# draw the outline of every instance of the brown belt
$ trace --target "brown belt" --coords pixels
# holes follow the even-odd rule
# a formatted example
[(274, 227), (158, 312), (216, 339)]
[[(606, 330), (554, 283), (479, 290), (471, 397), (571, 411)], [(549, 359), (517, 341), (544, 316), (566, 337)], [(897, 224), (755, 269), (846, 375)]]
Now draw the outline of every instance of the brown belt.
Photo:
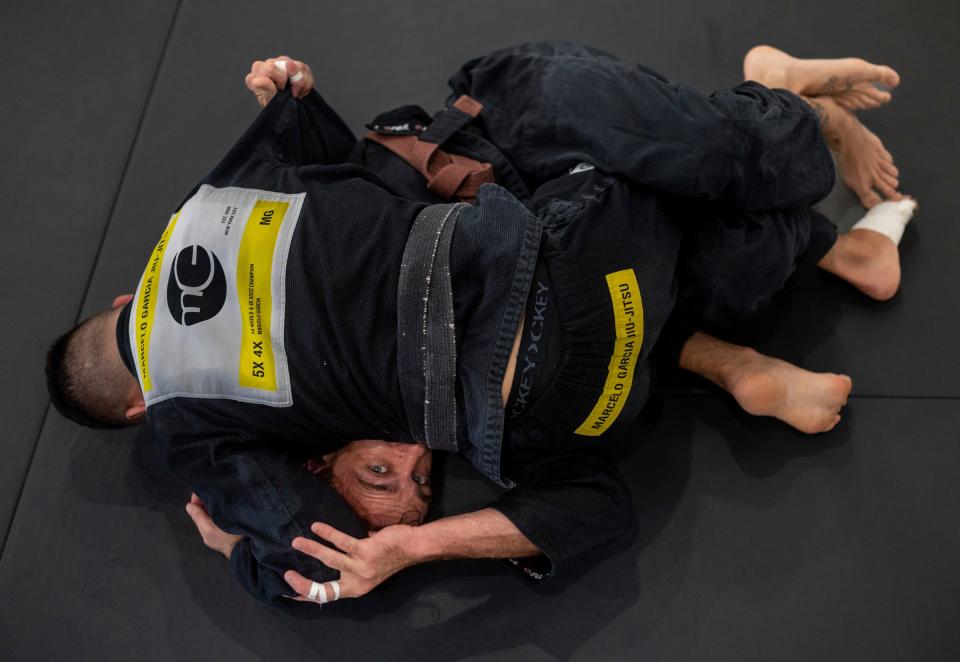
[[(444, 199), (457, 199), (467, 202), (474, 202), (480, 185), (495, 182), (492, 164), (478, 161), (467, 157), (449, 153), (441, 149), (442, 139), (435, 143), (430, 140), (430, 128), (419, 136), (384, 135), (374, 131), (367, 134), (366, 138), (382, 145), (411, 165), (427, 179), (427, 189)], [(464, 94), (446, 112), (462, 116), (459, 121), (454, 118), (454, 124), (464, 124), (479, 115), (483, 108), (483, 104)]]

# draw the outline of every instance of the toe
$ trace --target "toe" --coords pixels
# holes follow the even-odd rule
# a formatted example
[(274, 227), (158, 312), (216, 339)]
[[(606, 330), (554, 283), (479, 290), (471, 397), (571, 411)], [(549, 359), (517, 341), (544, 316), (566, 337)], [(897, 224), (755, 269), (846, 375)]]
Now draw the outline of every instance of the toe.
[(835, 99), (834, 99), (837, 105), (848, 111), (854, 111), (859, 110), (856, 100), (851, 95), (847, 94), (836, 97)]
[(883, 102), (891, 97), (890, 93), (879, 89), (873, 84), (869, 82), (862, 82), (855, 85), (854, 90), (878, 102)]
[(842, 109), (853, 112), (867, 109), (865, 105), (866, 101), (861, 96), (854, 92), (851, 92), (835, 97), (835, 101)]
[(895, 70), (890, 67), (884, 65), (880, 65), (877, 67), (878, 71), (878, 81), (889, 88), (896, 88), (900, 83), (900, 76)]
[(849, 393), (852, 388), (852, 378), (848, 375), (843, 374), (839, 376), (844, 380), (845, 384), (845, 390)]
[(884, 197), (889, 198), (896, 194), (896, 187), (890, 185), (887, 180), (877, 175), (874, 182), (874, 186)]
[(862, 192), (857, 192), (862, 205), (866, 208), (869, 209), (882, 202), (881, 197), (874, 191), (872, 189)]
[(823, 433), (829, 432), (834, 429), (840, 420), (840, 416), (836, 415), (822, 430)]
[(915, 214), (918, 208), (918, 202), (911, 196), (901, 194), (899, 199), (902, 208), (911, 218), (913, 214)]
[(850, 93), (851, 102), (855, 104), (856, 109), (863, 110), (876, 108), (880, 105), (879, 101), (874, 97), (864, 92), (858, 90)]
[(900, 188), (900, 180), (890, 174), (885, 170), (877, 170), (877, 176), (883, 183), (896, 189)]

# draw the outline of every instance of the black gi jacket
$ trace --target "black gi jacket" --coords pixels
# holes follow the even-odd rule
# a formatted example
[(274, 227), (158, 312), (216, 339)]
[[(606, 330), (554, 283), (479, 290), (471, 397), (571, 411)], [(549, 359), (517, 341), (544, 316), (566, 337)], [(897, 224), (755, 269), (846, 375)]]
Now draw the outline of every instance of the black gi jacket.
[[(364, 532), (337, 494), (299, 465), (304, 457), (323, 455), (359, 437), (412, 442), (404, 416), (396, 368), (396, 291), (400, 259), (410, 225), (431, 195), (390, 174), (408, 167), (377, 145), (358, 144), (352, 134), (315, 91), (300, 101), (281, 91), (218, 166), (200, 184), (218, 188), (239, 187), (292, 194), (306, 193), (286, 263), (284, 337), (292, 404), (280, 407), (228, 398), (172, 396), (148, 404), (147, 419), (160, 441), (169, 466), (197, 492), (220, 528), (245, 536), (230, 558), (233, 574), (256, 597), (283, 606), (290, 591), (281, 574), (291, 568), (319, 581), (335, 579), (337, 573), (289, 547), (292, 538), (309, 534), (309, 524), (319, 519), (358, 537)], [(571, 556), (619, 537), (633, 518), (629, 495), (615, 466), (593, 454), (578, 452), (523, 454), (523, 462), (501, 467), (498, 438), (495, 467), (477, 465), (493, 480), (516, 487), (490, 505), (509, 518), (549, 559), (547, 575)], [(489, 186), (479, 197), (471, 222), (459, 224), (451, 260), (457, 328), (460, 419), (465, 422), (460, 448), (478, 447), (488, 456), (492, 447), (469, 431), (490, 426), (477, 419), (477, 402), (488, 400), (494, 382), (498, 396), (504, 365), (500, 319), (524, 242), (530, 243), (530, 234), (495, 215), (516, 202), (504, 190)], [(138, 375), (135, 302), (121, 316), (117, 338), (131, 371)], [(395, 188), (374, 171), (378, 162), (384, 175), (400, 182)]]

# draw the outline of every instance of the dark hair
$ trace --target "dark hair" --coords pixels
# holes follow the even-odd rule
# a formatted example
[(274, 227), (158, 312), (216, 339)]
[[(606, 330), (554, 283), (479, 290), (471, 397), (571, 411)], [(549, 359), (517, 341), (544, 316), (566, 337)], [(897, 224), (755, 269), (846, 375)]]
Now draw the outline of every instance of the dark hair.
[(48, 351), (45, 369), (49, 396), (56, 409), (66, 418), (87, 427), (102, 429), (126, 428), (130, 423), (111, 400), (107, 392), (112, 376), (106, 366), (90, 366), (89, 355), (99, 355), (99, 347), (95, 345), (98, 324), (109, 311), (105, 311), (86, 320), (55, 340)]

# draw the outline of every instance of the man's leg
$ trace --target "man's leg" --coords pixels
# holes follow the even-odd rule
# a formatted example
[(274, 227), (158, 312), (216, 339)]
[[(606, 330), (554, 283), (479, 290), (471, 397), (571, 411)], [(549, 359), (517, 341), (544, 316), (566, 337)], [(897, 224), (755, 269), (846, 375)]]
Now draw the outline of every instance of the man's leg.
[(680, 289), (680, 305), (686, 328), (706, 330), (722, 334), (745, 324), (752, 314), (768, 306), (800, 264), (816, 265), (838, 242), (836, 227), (824, 216), (812, 209), (791, 209), (754, 213), (716, 212), (709, 206), (679, 205), (671, 214), (676, 218), (684, 218), (683, 241), (678, 270)]
[(767, 87), (786, 89), (799, 96), (812, 107), (820, 119), (822, 134), (836, 157), (843, 182), (857, 194), (863, 206), (870, 208), (879, 203), (883, 197), (896, 200), (902, 197), (897, 193), (899, 172), (894, 164), (892, 155), (887, 151), (878, 137), (867, 129), (851, 111), (875, 107), (890, 100), (890, 94), (875, 87), (874, 83), (882, 83), (892, 87), (899, 83), (899, 76), (891, 68), (852, 58), (833, 60), (799, 60), (767, 46), (758, 46), (748, 52), (744, 60), (744, 75), (746, 80), (754, 80)]
[(550, 43), (526, 45), (501, 51), (469, 62), (449, 80), (455, 95), (468, 94), (486, 104), (478, 119), (490, 140), (502, 150), (533, 189), (585, 160), (606, 172), (622, 176), (640, 184), (696, 200), (716, 203), (726, 208), (745, 211), (808, 206), (825, 196), (833, 186), (835, 171), (817, 116), (806, 102), (787, 90), (772, 90), (752, 81), (707, 96), (688, 86), (670, 82), (655, 72), (576, 44)]
[(916, 205), (906, 201), (886, 202), (874, 208), (851, 232), (838, 236), (831, 221), (811, 209), (726, 216), (709, 223), (694, 223), (686, 234), (681, 263), (681, 310), (677, 313), (679, 330), (666, 335), (686, 340), (671, 350), (679, 367), (701, 375), (730, 393), (748, 413), (775, 417), (808, 434), (832, 430), (851, 389), (850, 379), (842, 375), (813, 373), (745, 347), (730, 344), (693, 328), (731, 329), (769, 302), (801, 261), (813, 263), (852, 284), (870, 297), (881, 300), (891, 298), (899, 286), (900, 270), (897, 242)]
[(694, 219), (686, 224), (679, 268), (683, 308), (692, 321), (691, 328), (730, 329), (769, 303), (800, 264), (814, 265), (844, 280), (872, 299), (885, 301), (893, 297), (899, 289), (901, 272), (898, 245), (902, 233), (916, 210), (916, 201), (906, 198), (899, 201), (887, 201), (874, 207), (848, 233), (840, 235), (831, 221), (813, 209), (784, 210), (749, 214), (728, 213), (710, 216), (708, 208), (677, 209), (675, 215)]
[(852, 381), (848, 376), (829, 373), (813, 373), (781, 360), (763, 355), (749, 348), (731, 344), (701, 332), (696, 332), (684, 344), (679, 357), (679, 367), (704, 377), (732, 395), (743, 409), (753, 415), (774, 417), (805, 433), (812, 434), (830, 431), (841, 419), (840, 411), (846, 403), (852, 387)]
[(881, 106), (891, 100), (890, 92), (879, 89), (878, 84), (891, 89), (900, 84), (900, 74), (887, 66), (851, 57), (828, 60), (796, 58), (770, 46), (762, 45), (751, 48), (743, 59), (743, 79), (756, 81), (770, 87), (778, 87), (807, 97), (828, 96), (848, 110), (867, 110)]
[(888, 66), (874, 64), (858, 58), (820, 59), (800, 59), (767, 45), (759, 45), (747, 52), (743, 64), (744, 80), (754, 80), (769, 87), (787, 89), (795, 94), (809, 97), (818, 96), (829, 96), (843, 108), (852, 111), (876, 108), (890, 101), (890, 92), (879, 89), (877, 85), (893, 88), (899, 85), (900, 78), (897, 72)]

